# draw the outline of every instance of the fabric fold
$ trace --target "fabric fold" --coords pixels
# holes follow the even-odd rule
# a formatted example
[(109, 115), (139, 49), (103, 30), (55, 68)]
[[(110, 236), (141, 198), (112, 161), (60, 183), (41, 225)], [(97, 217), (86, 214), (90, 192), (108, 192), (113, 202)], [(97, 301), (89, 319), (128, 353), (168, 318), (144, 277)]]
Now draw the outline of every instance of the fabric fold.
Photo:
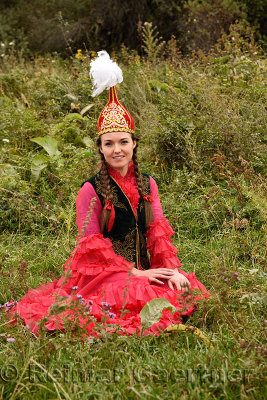
[[(175, 233), (171, 227), (168, 221), (164, 216), (151, 223), (147, 232), (147, 248), (149, 251), (151, 257), (150, 260), (151, 268), (162, 268), (162, 267), (174, 269), (179, 268), (181, 264), (177, 256), (178, 251), (172, 243), (171, 236)], [(184, 273), (185, 277), (188, 274)], [(179, 270), (180, 273), (184, 272)]]
[(71, 271), (73, 274), (77, 274), (94, 276), (106, 271), (113, 272), (130, 271), (132, 267), (131, 263), (127, 262), (122, 256), (116, 254), (113, 249), (111, 239), (105, 238), (100, 233), (86, 236), (80, 239), (78, 243), (64, 267), (66, 273)]

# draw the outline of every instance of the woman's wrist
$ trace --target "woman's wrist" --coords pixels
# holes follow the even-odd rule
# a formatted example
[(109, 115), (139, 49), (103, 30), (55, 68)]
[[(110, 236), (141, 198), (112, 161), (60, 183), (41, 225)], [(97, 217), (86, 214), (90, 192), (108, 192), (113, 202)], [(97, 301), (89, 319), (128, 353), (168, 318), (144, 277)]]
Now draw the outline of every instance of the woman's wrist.
[(134, 267), (131, 269), (131, 271), (133, 276), (141, 276), (143, 271), (140, 270)]

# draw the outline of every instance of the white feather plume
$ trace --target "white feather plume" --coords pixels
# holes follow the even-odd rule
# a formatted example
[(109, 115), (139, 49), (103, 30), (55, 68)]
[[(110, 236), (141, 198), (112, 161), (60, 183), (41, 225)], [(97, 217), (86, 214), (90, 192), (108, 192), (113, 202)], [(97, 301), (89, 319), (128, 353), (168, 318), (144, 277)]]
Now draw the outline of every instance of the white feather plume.
[(123, 82), (123, 75), (121, 70), (117, 63), (111, 60), (109, 54), (104, 50), (97, 52), (98, 57), (90, 63), (90, 76), (93, 82), (93, 90), (92, 97), (96, 96), (106, 89), (109, 89), (117, 84)]

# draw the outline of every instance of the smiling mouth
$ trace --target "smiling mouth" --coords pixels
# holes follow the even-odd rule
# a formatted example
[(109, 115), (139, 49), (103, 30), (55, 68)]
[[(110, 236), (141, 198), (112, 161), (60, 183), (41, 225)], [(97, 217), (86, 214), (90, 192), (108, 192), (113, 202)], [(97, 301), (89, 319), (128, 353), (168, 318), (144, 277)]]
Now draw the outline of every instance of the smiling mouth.
[(120, 159), (125, 157), (123, 156), (116, 156), (111, 158), (115, 159)]

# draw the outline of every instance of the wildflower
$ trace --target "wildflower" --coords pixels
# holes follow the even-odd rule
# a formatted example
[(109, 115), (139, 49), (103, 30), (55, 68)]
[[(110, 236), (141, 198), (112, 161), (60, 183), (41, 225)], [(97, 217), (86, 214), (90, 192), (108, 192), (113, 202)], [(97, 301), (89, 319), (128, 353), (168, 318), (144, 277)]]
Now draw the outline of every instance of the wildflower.
[(15, 338), (9, 337), (8, 339), (7, 337), (7, 342), (13, 343), (14, 341), (15, 343)]
[(240, 274), (237, 272), (235, 272), (234, 275), (237, 276)]
[(12, 41), (8, 43), (10, 44), (8, 45), (12, 46), (16, 43), (13, 41)]
[(11, 302), (7, 302), (3, 305), (7, 308), (10, 309), (15, 306), (15, 303)]
[(82, 295), (81, 294), (77, 294), (77, 298), (80, 299), (82, 298)]
[(108, 303), (104, 302), (101, 303), (103, 311), (109, 311), (111, 307)]
[(1, 47), (5, 47), (5, 43), (1, 42)]
[(78, 286), (74, 286), (70, 289), (73, 290), (78, 290)]
[[(4, 142), (9, 143), (10, 142), (9, 139), (5, 139), (5, 138), (1, 140)], [(7, 255), (10, 256), (10, 255), (11, 254)]]
[(84, 55), (83, 57), (82, 50), (80, 49), (78, 49), (76, 54), (75, 57), (76, 58), (82, 60), (86, 57)]
[(137, 55), (135, 57), (135, 64), (140, 65), (140, 57), (141, 56)]
[(117, 315), (111, 312), (109, 312), (109, 317), (112, 319), (114, 319), (116, 316)]

